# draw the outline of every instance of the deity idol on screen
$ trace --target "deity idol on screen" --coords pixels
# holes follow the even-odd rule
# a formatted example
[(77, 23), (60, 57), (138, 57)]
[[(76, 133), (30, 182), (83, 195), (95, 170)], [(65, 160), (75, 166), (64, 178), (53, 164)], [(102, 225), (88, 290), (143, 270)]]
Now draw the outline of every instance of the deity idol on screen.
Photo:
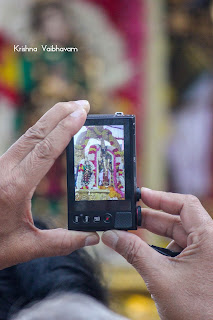
[(94, 167), (93, 163), (86, 158), (81, 160), (77, 169), (76, 178), (76, 187), (82, 189), (82, 188), (91, 189), (94, 185), (95, 180), (94, 175)]
[(124, 158), (124, 128), (121, 124), (116, 126), (91, 126), (83, 127), (75, 137), (74, 139), (75, 151), (75, 197), (77, 201), (84, 200), (125, 200), (125, 181)]

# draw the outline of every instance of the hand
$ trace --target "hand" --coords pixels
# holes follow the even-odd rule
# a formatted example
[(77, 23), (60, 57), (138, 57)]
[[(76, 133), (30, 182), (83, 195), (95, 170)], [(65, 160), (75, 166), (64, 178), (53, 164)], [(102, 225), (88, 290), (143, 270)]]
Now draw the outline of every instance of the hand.
[(213, 223), (211, 218), (202, 206), (198, 199), (194, 196), (168, 193), (142, 188), (142, 201), (151, 208), (142, 209), (143, 227), (159, 235), (168, 237), (174, 240), (168, 245), (168, 248), (175, 251), (181, 251), (180, 255), (174, 258), (164, 256), (157, 252), (141, 239), (134, 234), (123, 231), (108, 231), (103, 234), (102, 239), (104, 243), (119, 253), (131, 263), (142, 276), (150, 293), (155, 301), (161, 319), (166, 320), (188, 320), (213, 319), (213, 306), (212, 302), (213, 292), (213, 273), (212, 269), (213, 263)]
[(18, 263), (27, 261), (35, 258), (47, 256), (66, 255), (77, 249), (86, 245), (91, 245), (99, 243), (99, 236), (95, 233), (90, 233), (69, 231), (64, 229), (44, 230), (40, 230), (34, 227), (31, 210), (31, 199), (38, 184), (52, 166), (54, 162), (68, 144), (73, 135), (81, 128), (85, 121), (89, 108), (89, 103), (85, 101), (58, 103), (51, 109), (12, 146), (0, 159), (0, 269), (11, 266)]

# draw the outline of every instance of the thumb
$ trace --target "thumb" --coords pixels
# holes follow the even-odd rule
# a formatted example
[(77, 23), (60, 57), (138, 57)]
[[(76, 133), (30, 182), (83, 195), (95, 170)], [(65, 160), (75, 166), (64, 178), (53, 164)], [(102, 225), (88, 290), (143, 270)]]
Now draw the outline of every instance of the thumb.
[(47, 230), (39, 230), (38, 240), (37, 242), (39, 247), (37, 252), (38, 256), (43, 257), (54, 256), (67, 255), (76, 250), (85, 246), (95, 245), (99, 243), (99, 237), (97, 233), (82, 232), (65, 230), (67, 229), (57, 228), (59, 229)]
[(103, 243), (113, 249), (125, 258), (140, 274), (143, 278), (147, 285), (157, 277), (161, 276), (160, 273), (160, 269), (162, 272), (162, 277), (165, 272), (165, 268), (167, 264), (167, 259), (159, 253), (157, 252), (135, 234), (124, 231), (114, 231), (108, 231), (103, 233), (102, 238)]

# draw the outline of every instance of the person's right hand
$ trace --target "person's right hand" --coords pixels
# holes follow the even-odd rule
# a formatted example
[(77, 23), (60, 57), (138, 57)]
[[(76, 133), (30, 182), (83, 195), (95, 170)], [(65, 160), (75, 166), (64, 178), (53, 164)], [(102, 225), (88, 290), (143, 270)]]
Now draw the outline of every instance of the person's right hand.
[(83, 246), (96, 244), (100, 241), (97, 233), (81, 232), (69, 231), (64, 229), (44, 230), (37, 229), (34, 225), (31, 210), (31, 199), (38, 184), (52, 166), (54, 162), (67, 146), (73, 136), (83, 125), (90, 108), (88, 101), (78, 101), (76, 102), (62, 102), (57, 104), (51, 109), (17, 141), (0, 159), (0, 269), (4, 268), (39, 257), (62, 255), (66, 255)]
[(182, 251), (177, 257), (173, 258), (164, 256), (157, 252), (135, 234), (123, 231), (108, 231), (103, 234), (102, 239), (104, 243), (126, 258), (128, 262), (132, 264), (142, 276), (150, 293), (155, 301), (160, 316), (162, 320), (199, 320), (203, 319), (208, 320), (213, 320), (213, 221), (196, 197), (189, 195), (174, 194), (146, 189), (142, 187), (142, 200), (150, 208), (142, 209), (143, 223), (143, 227), (154, 233), (174, 239), (167, 248), (176, 251)]

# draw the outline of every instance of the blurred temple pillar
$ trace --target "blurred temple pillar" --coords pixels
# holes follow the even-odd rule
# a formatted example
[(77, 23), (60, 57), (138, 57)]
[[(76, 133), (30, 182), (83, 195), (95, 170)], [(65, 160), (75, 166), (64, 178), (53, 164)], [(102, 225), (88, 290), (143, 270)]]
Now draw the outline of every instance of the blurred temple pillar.
[(146, 112), (144, 124), (145, 127), (144, 134), (143, 171), (143, 184), (144, 186), (159, 190), (166, 190), (167, 186), (166, 163), (166, 150), (168, 131), (168, 110), (169, 106), (168, 91), (168, 45), (167, 32), (165, 24), (166, 18), (166, 0), (160, 0), (158, 1), (152, 0), (147, 1), (149, 19), (148, 20), (148, 49), (146, 67), (147, 79), (145, 93), (146, 91)]

